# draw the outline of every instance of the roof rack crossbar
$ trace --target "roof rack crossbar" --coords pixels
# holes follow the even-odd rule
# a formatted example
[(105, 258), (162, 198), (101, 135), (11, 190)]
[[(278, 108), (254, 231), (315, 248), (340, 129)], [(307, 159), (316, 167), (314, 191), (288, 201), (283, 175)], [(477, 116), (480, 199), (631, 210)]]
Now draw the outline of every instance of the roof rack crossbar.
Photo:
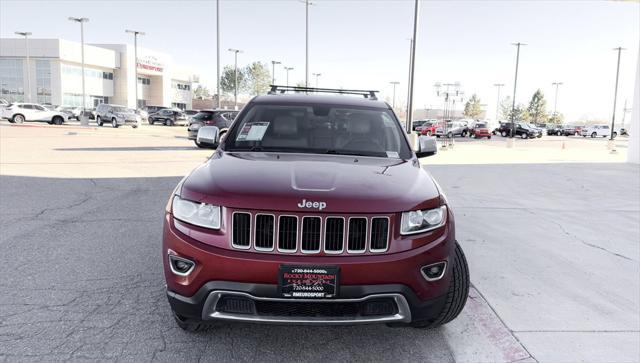
[(376, 93), (380, 91), (374, 90), (358, 90), (340, 89), (322, 88), (318, 88), (298, 86), (292, 86), (270, 85), (270, 90), (267, 94), (273, 94), (290, 92), (311, 93), (334, 93), (341, 94), (360, 95), (365, 98), (373, 100), (377, 100)]

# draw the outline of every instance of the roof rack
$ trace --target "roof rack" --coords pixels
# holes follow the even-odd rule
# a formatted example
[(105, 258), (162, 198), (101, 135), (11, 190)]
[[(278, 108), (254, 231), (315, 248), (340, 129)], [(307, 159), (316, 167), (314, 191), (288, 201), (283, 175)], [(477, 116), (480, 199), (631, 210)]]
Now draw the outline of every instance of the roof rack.
[(335, 93), (340, 94), (361, 95), (368, 99), (373, 100), (377, 100), (376, 93), (380, 91), (374, 90), (355, 90), (341, 89), (319, 88), (306, 87), (296, 86), (292, 86), (270, 85), (271, 88), (268, 94), (273, 94), (289, 92), (312, 93)]

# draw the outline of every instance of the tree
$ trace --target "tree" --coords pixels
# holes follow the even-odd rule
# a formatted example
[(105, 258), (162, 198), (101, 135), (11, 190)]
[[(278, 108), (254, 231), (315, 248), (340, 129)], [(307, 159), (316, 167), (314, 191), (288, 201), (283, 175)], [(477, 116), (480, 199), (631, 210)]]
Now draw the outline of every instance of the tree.
[(510, 96), (507, 96), (507, 97), (503, 99), (499, 106), (500, 110), (500, 118), (505, 121), (511, 121), (512, 100)]
[(196, 98), (201, 99), (210, 97), (210, 92), (208, 88), (201, 85), (199, 85), (194, 89), (193, 94), (194, 98)]
[(548, 116), (546, 109), (546, 101), (544, 98), (544, 94), (539, 88), (533, 95), (527, 109), (528, 113), (531, 117), (531, 121), (536, 124), (547, 120)]
[(256, 95), (262, 94), (266, 93), (269, 89), (269, 85), (271, 81), (271, 76), (269, 68), (266, 63), (257, 62), (253, 62), (252, 64), (246, 66), (243, 70), (244, 75), (246, 76), (246, 80), (245, 89), (249, 94)]
[(464, 111), (464, 115), (472, 119), (475, 119), (479, 118), (482, 113), (482, 111), (479, 97), (475, 94), (473, 94), (470, 99), (469, 99), (465, 105)]
[(556, 113), (556, 114), (549, 117), (548, 121), (549, 123), (558, 124), (562, 124), (564, 121), (564, 115), (560, 113)]
[[(223, 70), (220, 81), (220, 88), (223, 93), (233, 94), (235, 87), (235, 72), (234, 66), (226, 65)], [(246, 87), (246, 77), (242, 69), (238, 69), (238, 93), (240, 94)]]

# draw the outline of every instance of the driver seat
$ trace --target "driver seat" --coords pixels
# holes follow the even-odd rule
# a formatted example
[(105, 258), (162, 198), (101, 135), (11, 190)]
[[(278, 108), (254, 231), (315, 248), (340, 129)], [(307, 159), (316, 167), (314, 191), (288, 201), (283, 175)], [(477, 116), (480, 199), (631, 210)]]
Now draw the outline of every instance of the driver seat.
[[(354, 146), (348, 146), (349, 144), (358, 143), (358, 149), (368, 151), (380, 151), (376, 144), (377, 139), (372, 132), (374, 119), (373, 121), (366, 113), (355, 113), (349, 116), (346, 126), (346, 133), (341, 134), (336, 137), (336, 149), (345, 149), (354, 148)], [(365, 141), (370, 140), (370, 143)]]

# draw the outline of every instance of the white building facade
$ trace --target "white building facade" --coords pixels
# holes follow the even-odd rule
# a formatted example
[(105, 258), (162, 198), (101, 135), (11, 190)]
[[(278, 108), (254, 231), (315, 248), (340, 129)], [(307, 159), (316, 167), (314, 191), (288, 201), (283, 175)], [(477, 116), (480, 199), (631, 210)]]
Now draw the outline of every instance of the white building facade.
[[(119, 104), (129, 107), (158, 106), (175, 107), (189, 110), (192, 106), (192, 84), (197, 81), (197, 76), (188, 71), (175, 66), (168, 55), (139, 47), (137, 64), (138, 76), (137, 83), (133, 46), (122, 44), (85, 44), (85, 99), (86, 107), (94, 107), (101, 103)], [(29, 102), (68, 106), (82, 106), (82, 78), (81, 43), (59, 39), (12, 39), (2, 38), (0, 42), (0, 97), (10, 102)], [(138, 88), (138, 99), (136, 99), (134, 86)], [(29, 56), (29, 63), (27, 66), (27, 49)]]

